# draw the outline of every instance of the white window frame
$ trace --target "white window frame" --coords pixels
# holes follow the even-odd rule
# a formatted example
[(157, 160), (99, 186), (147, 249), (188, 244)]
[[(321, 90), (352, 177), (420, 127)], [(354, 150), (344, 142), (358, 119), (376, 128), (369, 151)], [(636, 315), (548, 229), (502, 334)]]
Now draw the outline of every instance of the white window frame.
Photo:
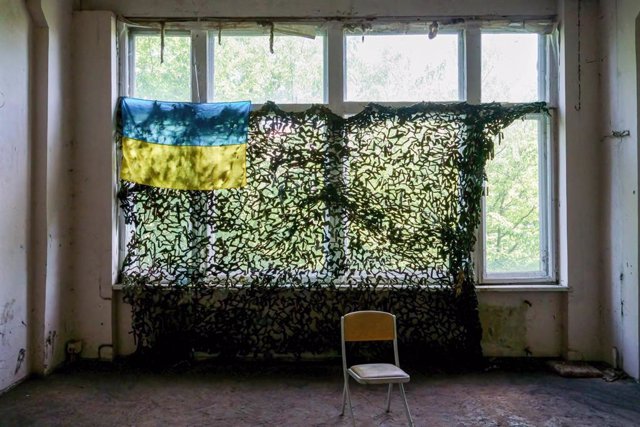
[[(489, 273), (485, 267), (487, 258), (486, 241), (486, 191), (482, 198), (482, 216), (478, 232), (478, 240), (481, 247), (475, 260), (480, 284), (492, 285), (505, 284), (550, 284), (557, 283), (556, 277), (555, 234), (556, 225), (555, 220), (555, 189), (553, 153), (553, 110), (552, 117), (544, 117), (541, 113), (524, 116), (524, 120), (540, 120), (538, 142), (539, 212), (540, 236), (540, 248), (541, 262), (543, 267), (540, 271), (520, 272)], [(487, 189), (491, 192), (491, 184), (489, 183)]]
[[(478, 285), (558, 285), (557, 216), (556, 157), (557, 159), (556, 142), (555, 98), (557, 75), (557, 69), (550, 47), (552, 35), (539, 35), (538, 48), (539, 71), (538, 76), (538, 99), (547, 101), (550, 111), (550, 117), (545, 117), (542, 113), (528, 115), (523, 119), (540, 120), (538, 139), (539, 218), (540, 230), (540, 252), (542, 267), (540, 271), (532, 271), (493, 273), (487, 272), (486, 225), (486, 191), (482, 198), (481, 220), (478, 229), (474, 263)], [(478, 53), (477, 103), (481, 101), (481, 41), (482, 33), (495, 34), (505, 34), (509, 32), (497, 29), (481, 30), (473, 35), (477, 37)], [(488, 183), (488, 191), (491, 192), (491, 183)]]
[[(485, 227), (485, 200), (482, 198), (482, 218), (477, 233), (477, 242), (473, 257), (478, 285), (513, 285), (558, 284), (557, 204), (556, 171), (557, 148), (555, 142), (556, 122), (554, 115), (555, 87), (557, 67), (548, 58), (552, 57), (547, 46), (549, 37), (541, 37), (539, 59), (544, 62), (544, 72), (539, 73), (540, 99), (546, 99), (552, 109), (551, 117), (546, 120), (547, 128), (540, 131), (547, 133), (548, 138), (539, 138), (540, 169), (539, 176), (542, 181), (540, 188), (541, 236), (546, 248), (546, 272), (521, 274), (517, 273), (487, 274), (485, 267), (486, 250)], [(322, 23), (309, 22), (310, 26), (322, 24), (324, 40), (324, 105), (338, 115), (347, 116), (359, 113), (369, 102), (345, 102), (346, 67), (344, 22), (332, 21)], [(471, 27), (453, 31), (459, 34), (458, 62), (459, 76), (459, 100), (474, 104), (481, 103), (481, 27)], [(191, 30), (192, 53), (191, 66), (192, 102), (215, 102), (213, 96), (213, 32), (205, 30)], [(134, 55), (132, 31), (126, 24), (118, 23), (119, 91), (121, 96), (131, 96), (131, 90), (134, 86)], [(118, 219), (118, 231), (120, 235), (120, 263), (124, 256), (125, 227), (121, 213)], [(282, 110), (294, 112), (307, 110), (312, 104), (278, 104)], [(412, 106), (415, 102), (375, 102), (379, 104), (392, 107)], [(252, 104), (252, 110), (260, 109), (264, 104)], [(148, 32), (144, 30), (134, 29), (133, 31)], [(491, 32), (502, 32), (492, 28)]]

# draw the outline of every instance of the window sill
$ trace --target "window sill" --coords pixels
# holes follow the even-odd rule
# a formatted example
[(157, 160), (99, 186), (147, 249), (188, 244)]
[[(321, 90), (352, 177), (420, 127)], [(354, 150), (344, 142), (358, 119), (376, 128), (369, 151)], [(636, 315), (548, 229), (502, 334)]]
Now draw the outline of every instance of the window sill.
[(479, 292), (568, 292), (572, 289), (570, 287), (554, 284), (537, 284), (530, 283), (526, 284), (485, 284), (476, 286), (476, 290)]
[[(475, 289), (479, 292), (569, 292), (571, 289), (567, 286), (547, 284), (509, 284), (505, 285), (477, 285)], [(112, 291), (120, 291), (123, 289), (123, 285), (119, 283), (112, 285)]]

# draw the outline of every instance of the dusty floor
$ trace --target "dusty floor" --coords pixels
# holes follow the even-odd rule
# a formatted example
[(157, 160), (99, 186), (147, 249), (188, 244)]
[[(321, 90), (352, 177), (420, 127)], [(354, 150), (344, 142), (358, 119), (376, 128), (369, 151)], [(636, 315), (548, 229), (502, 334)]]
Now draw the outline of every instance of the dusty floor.
[[(69, 368), (43, 379), (31, 379), (0, 397), (0, 425), (5, 426), (253, 426), (349, 426), (351, 418), (338, 415), (341, 398), (341, 373), (339, 365), (326, 363), (268, 364), (255, 362), (232, 365), (203, 363), (194, 366), (178, 366), (161, 372), (122, 364), (84, 364)], [(418, 368), (404, 367), (413, 377), (406, 389), (416, 426), (640, 426), (640, 385), (627, 379), (609, 383), (599, 379), (566, 379), (541, 369), (501, 367), (484, 372), (458, 373), (426, 372)], [(355, 414), (358, 426), (400, 426), (406, 423), (399, 396), (393, 395), (391, 414), (384, 413), (385, 386), (365, 387), (354, 384), (352, 388)]]

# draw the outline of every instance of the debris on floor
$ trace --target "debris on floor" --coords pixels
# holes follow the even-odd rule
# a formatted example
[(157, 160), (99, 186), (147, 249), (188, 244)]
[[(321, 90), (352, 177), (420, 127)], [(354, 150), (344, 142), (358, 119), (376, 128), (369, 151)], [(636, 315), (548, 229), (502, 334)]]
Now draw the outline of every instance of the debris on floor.
[(627, 378), (627, 375), (622, 370), (610, 368), (603, 370), (603, 373), (602, 377), (605, 381), (610, 382), (617, 381), (615, 380), (623, 379)]
[(599, 369), (586, 362), (554, 360), (553, 360), (546, 363), (554, 372), (563, 377), (578, 378), (596, 378), (603, 377), (603, 372)]

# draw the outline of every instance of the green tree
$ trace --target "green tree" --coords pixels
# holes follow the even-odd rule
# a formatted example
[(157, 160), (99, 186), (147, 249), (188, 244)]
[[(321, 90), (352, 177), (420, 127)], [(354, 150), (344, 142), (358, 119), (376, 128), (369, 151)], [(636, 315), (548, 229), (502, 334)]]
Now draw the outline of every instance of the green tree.
[(487, 270), (491, 272), (512, 272), (537, 271), (541, 270), (540, 259), (539, 180), (538, 132), (539, 120), (525, 120), (516, 122), (505, 130), (503, 139), (499, 145), (496, 142), (495, 158), (487, 163), (488, 193), (486, 200), (486, 246)]
[(133, 95), (140, 98), (170, 101), (191, 101), (191, 39), (188, 35), (180, 36), (169, 35), (165, 37), (165, 46), (163, 59), (161, 63), (161, 39), (159, 35), (151, 34), (140, 34), (134, 36), (134, 64), (135, 70)]
[(257, 103), (263, 103), (268, 100), (280, 103), (324, 103), (324, 81), (323, 62), (324, 53), (322, 36), (314, 39), (299, 37), (274, 36), (273, 54), (269, 50), (269, 36), (237, 36), (223, 33), (220, 41), (216, 36), (214, 43), (214, 101), (226, 101), (244, 99)]

